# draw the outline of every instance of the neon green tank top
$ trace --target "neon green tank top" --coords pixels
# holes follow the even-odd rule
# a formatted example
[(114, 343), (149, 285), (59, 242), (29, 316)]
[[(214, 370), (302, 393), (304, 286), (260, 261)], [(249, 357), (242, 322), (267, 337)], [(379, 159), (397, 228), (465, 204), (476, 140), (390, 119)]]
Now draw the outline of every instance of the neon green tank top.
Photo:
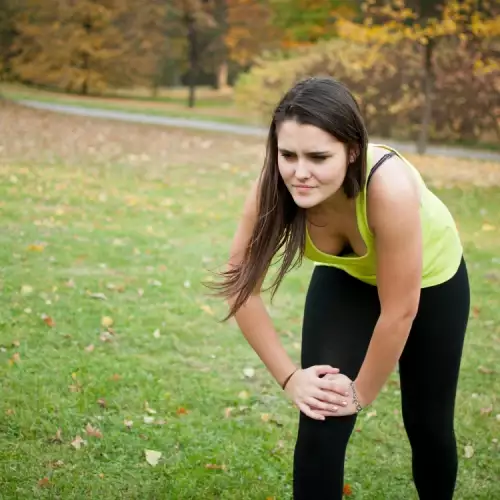
[[(373, 166), (373, 147), (380, 147), (392, 151), (402, 159), (407, 166), (413, 170), (422, 188), (421, 207), (420, 211), (422, 231), (423, 255), (422, 288), (433, 286), (443, 283), (450, 279), (457, 271), (461, 261), (463, 250), (456, 225), (450, 212), (443, 202), (429, 190), (417, 169), (397, 151), (386, 145), (369, 143), (368, 147), (366, 180)], [(343, 270), (357, 279), (372, 285), (376, 285), (376, 259), (375, 240), (368, 224), (366, 208), (366, 183), (356, 200), (356, 216), (358, 228), (367, 248), (366, 254), (360, 257), (355, 255), (336, 256), (325, 253), (316, 248), (306, 229), (306, 238), (305, 257), (313, 261), (318, 265), (332, 266)]]

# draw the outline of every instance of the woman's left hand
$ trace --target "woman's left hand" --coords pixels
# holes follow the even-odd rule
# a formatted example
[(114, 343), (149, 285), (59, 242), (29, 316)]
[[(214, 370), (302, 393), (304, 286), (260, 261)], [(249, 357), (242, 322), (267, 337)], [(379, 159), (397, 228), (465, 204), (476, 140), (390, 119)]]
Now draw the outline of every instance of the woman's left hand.
[[(354, 405), (353, 393), (351, 385), (352, 382), (350, 378), (340, 372), (339, 374), (328, 374), (323, 377), (323, 381), (331, 381), (335, 382), (335, 386), (343, 388), (347, 394), (348, 393), (346, 406), (340, 406), (333, 416), (331, 413), (326, 414), (324, 411), (317, 409), (313, 410), (317, 413), (335, 417), (355, 414), (358, 412), (355, 403)], [(356, 387), (357, 398), (362, 407), (366, 406)]]

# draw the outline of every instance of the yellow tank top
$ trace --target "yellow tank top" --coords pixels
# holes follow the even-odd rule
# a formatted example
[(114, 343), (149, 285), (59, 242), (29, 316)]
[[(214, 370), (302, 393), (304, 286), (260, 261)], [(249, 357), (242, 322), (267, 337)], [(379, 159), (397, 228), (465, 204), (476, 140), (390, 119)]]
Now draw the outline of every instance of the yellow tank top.
[[(394, 149), (386, 145), (369, 143), (368, 147), (366, 180), (373, 166), (373, 147), (381, 147), (397, 154), (409, 168), (413, 170), (422, 188), (421, 207), (420, 211), (421, 219), (423, 246), (423, 256), (422, 289), (443, 283), (450, 279), (457, 271), (461, 261), (463, 250), (456, 225), (450, 212), (443, 202), (427, 188), (419, 172), (413, 165)], [(351, 255), (341, 256), (336, 256), (325, 253), (316, 248), (306, 229), (306, 238), (305, 257), (313, 261), (318, 265), (325, 265), (339, 268), (356, 278), (371, 285), (376, 285), (376, 259), (375, 240), (368, 224), (366, 208), (366, 183), (356, 200), (356, 216), (358, 228), (367, 248), (366, 254), (362, 256)]]

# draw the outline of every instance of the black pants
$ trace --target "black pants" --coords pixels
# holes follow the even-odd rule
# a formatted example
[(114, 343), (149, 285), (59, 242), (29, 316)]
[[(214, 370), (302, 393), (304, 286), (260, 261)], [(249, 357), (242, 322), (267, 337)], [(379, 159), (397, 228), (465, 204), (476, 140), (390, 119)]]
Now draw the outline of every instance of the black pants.
[[(453, 496), (457, 472), (457, 454), (454, 430), (454, 412), (456, 391), (464, 339), (469, 313), (470, 301), (468, 275), (463, 259), (456, 275), (444, 284), (422, 289), (418, 312), (399, 362), (402, 402), (402, 415), (412, 451), (413, 478), (421, 500), (449, 500)], [(351, 379), (355, 379), (364, 359), (380, 310), (376, 287), (364, 283), (333, 267), (317, 266), (313, 273), (306, 300), (302, 338), (302, 368), (325, 363), (337, 368)], [(294, 500), (336, 500), (342, 498), (345, 454), (347, 445), (357, 416), (331, 417), (319, 422), (300, 413), (299, 428), (294, 458)]]

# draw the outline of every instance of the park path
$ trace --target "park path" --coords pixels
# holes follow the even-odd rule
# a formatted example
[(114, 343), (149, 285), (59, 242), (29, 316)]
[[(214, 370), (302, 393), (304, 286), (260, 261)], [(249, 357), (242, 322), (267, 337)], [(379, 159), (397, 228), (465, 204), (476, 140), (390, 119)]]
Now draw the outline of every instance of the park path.
[[(64, 104), (48, 103), (31, 100), (20, 100), (19, 103), (26, 106), (39, 109), (88, 117), (92, 117), (131, 122), (202, 130), (259, 137), (265, 137), (268, 131), (264, 128), (255, 126), (225, 123), (192, 118), (183, 118), (153, 115), (148, 114), (105, 109), (89, 108)], [(482, 160), (500, 162), (500, 152), (476, 150), (450, 146), (429, 145), (426, 154), (430, 155)], [(416, 153), (416, 145), (412, 143), (396, 141), (391, 139), (381, 139), (370, 136), (370, 141), (384, 143), (406, 153)]]

